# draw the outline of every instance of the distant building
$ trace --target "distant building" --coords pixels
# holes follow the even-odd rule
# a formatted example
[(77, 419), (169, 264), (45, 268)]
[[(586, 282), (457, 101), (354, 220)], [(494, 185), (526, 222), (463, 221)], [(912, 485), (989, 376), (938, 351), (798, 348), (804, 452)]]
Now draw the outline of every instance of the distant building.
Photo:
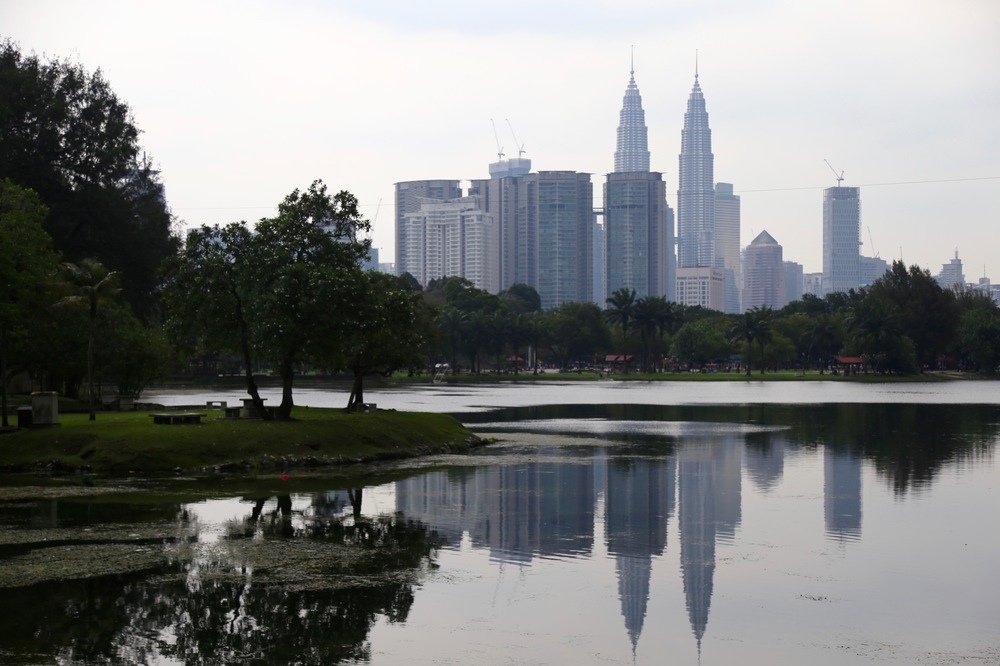
[(972, 286), (973, 290), (983, 293), (989, 296), (1000, 306), (1000, 284), (991, 284), (990, 278), (983, 277), (979, 279), (978, 283)]
[(803, 268), (801, 264), (790, 261), (784, 261), (784, 282), (786, 294), (786, 304), (802, 299), (804, 291)]
[(518, 281), (534, 286), (540, 296), (543, 309), (555, 307), (567, 302), (588, 302), (592, 296), (593, 284), (592, 250), (593, 236), (593, 190), (589, 174), (572, 171), (544, 171), (524, 177), (526, 186), (518, 205), (527, 214), (517, 223), (533, 241), (535, 252), (518, 257), (519, 262), (523, 260), (527, 279)]
[(605, 247), (604, 224), (603, 226), (604, 208), (595, 208), (593, 212), (593, 249), (592, 253), (593, 269), (593, 302), (603, 307), (607, 296), (604, 257)]
[(939, 285), (945, 289), (953, 289), (956, 287), (964, 287), (966, 284), (963, 268), (963, 264), (958, 255), (958, 250), (956, 249), (954, 258), (947, 263), (943, 265), (941, 272), (935, 278)]
[(411, 245), (405, 236), (406, 228), (403, 222), (407, 214), (419, 212), (421, 204), (428, 201), (445, 201), (452, 200), (462, 197), (459, 180), (421, 180), (417, 181), (396, 182), (395, 187), (395, 229), (396, 265), (400, 275), (407, 269), (400, 267), (408, 263), (407, 250)]
[(809, 273), (803, 275), (802, 289), (804, 294), (810, 294), (821, 298), (824, 296), (823, 281), (823, 273)]
[(860, 187), (832, 187), (824, 190), (823, 211), (823, 283), (824, 293), (846, 292), (852, 289), (858, 289), (861, 283), (860, 254)]
[(729, 183), (717, 183), (715, 187), (714, 218), (714, 230), (716, 265), (724, 270), (725, 313), (739, 313), (741, 309), (741, 294), (742, 280), (740, 262), (740, 197), (733, 194), (733, 185)]
[(745, 249), (745, 268), (743, 298), (744, 312), (765, 306), (775, 309), (781, 309), (786, 303), (784, 280), (783, 248), (768, 232), (762, 231)]
[(697, 306), (722, 312), (724, 307), (724, 274), (721, 268), (707, 267), (678, 267), (676, 271), (676, 299), (678, 303), (690, 306)]
[(870, 257), (860, 256), (861, 276), (861, 286), (869, 286), (884, 275), (889, 269), (889, 265), (885, 260), (878, 257)]

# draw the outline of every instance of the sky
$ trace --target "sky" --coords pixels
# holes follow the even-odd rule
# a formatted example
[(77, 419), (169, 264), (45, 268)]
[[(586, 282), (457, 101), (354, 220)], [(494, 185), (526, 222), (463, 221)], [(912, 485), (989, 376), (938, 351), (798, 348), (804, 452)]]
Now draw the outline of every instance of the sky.
[(485, 178), (499, 151), (532, 159), (533, 170), (572, 170), (591, 174), (598, 206), (605, 175), (613, 169), (616, 131), (632, 59), (648, 127), (652, 170), (664, 172), (670, 205), (676, 208), (678, 159), (686, 100), (693, 84), (696, 54), (712, 132), (716, 181), (733, 183), (742, 205), (741, 247), (765, 229), (783, 246), (785, 260), (803, 263), (806, 272), (822, 271), (822, 189), (838, 184), (861, 187), (863, 254), (920, 265), (935, 274), (958, 252), (969, 282), (986, 275), (1000, 283), (1000, 4), (993, 0), (841, 0), (834, 2), (791, 0), (508, 0), (504, 2), (381, 0), (239, 0), (148, 2), (105, 0), (8, 0), (0, 6), (0, 35), (20, 44), (20, 50), (101, 70), (117, 95), (131, 106), (143, 148), (161, 171), (169, 206), (183, 228), (272, 216), (284, 196), (321, 178), (332, 191), (348, 190), (358, 198), (383, 262), (394, 260), (394, 183), (407, 180)]

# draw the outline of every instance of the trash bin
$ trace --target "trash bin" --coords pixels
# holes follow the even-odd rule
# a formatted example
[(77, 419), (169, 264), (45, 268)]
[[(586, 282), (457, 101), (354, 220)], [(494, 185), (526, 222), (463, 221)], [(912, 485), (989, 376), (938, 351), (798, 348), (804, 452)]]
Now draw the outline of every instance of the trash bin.
[(58, 392), (33, 392), (31, 395), (32, 421), (32, 425), (59, 425), (58, 410)]
[(32, 407), (29, 405), (25, 405), (17, 407), (17, 428), (29, 428), (32, 424)]

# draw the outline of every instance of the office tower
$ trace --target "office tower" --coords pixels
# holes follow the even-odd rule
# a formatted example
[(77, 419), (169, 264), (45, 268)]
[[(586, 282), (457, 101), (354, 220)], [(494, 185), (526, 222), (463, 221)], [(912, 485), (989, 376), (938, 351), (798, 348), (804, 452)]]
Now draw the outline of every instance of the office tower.
[(838, 187), (824, 189), (823, 214), (823, 284), (824, 294), (843, 292), (860, 288), (860, 189), (856, 187)]
[(500, 291), (518, 282), (527, 283), (525, 278), (518, 278), (518, 251), (533, 252), (533, 245), (530, 239), (520, 237), (518, 202), (521, 199), (525, 181), (531, 171), (531, 160), (526, 158), (512, 159), (489, 163), (490, 179), (472, 179), (469, 194), (481, 197), (483, 208), (492, 218), (496, 225), (495, 231), (497, 243), (495, 250), (498, 258), (498, 282)]
[(868, 286), (884, 275), (890, 269), (887, 261), (878, 257), (870, 257), (860, 256), (861, 286)]
[(786, 304), (802, 299), (804, 291), (803, 265), (796, 262), (784, 261), (784, 281), (786, 293)]
[(683, 126), (681, 152), (679, 156), (679, 178), (677, 232), (678, 242), (678, 268), (715, 266), (714, 219), (715, 192), (714, 187), (714, 159), (711, 146), (711, 131), (709, 127), (704, 97), (700, 86), (696, 66), (695, 81), (689, 97)]
[(592, 296), (593, 278), (592, 260), (593, 190), (589, 174), (570, 171), (543, 171), (524, 177), (524, 186), (519, 193), (517, 223), (518, 243), (515, 270), (516, 281), (531, 285), (538, 291), (543, 309), (555, 307), (567, 302), (588, 302)]
[(740, 289), (742, 282), (740, 271), (740, 197), (733, 194), (733, 185), (729, 183), (717, 183), (715, 190), (714, 215), (714, 230), (716, 265), (724, 270), (724, 312), (729, 313), (741, 313)]
[(956, 287), (964, 287), (966, 284), (962, 262), (958, 255), (958, 250), (956, 249), (954, 258), (947, 263), (943, 265), (941, 272), (935, 278), (939, 285), (944, 289), (952, 289)]
[(460, 198), (462, 193), (458, 180), (423, 180), (415, 181), (399, 182), (395, 184), (395, 232), (396, 258), (395, 262), (398, 275), (402, 275), (406, 270), (400, 267), (407, 263), (406, 249), (409, 244), (404, 236), (405, 232), (404, 217), (408, 214), (418, 212), (422, 203), (429, 200), (436, 201), (445, 201)]
[(767, 307), (778, 309), (784, 306), (786, 301), (784, 278), (783, 249), (768, 232), (762, 231), (745, 250), (745, 270), (743, 296), (744, 312), (754, 308)]
[(605, 277), (605, 298), (621, 288), (634, 289), (638, 298), (668, 295), (667, 283), (672, 265), (668, 256), (673, 254), (672, 231), (672, 214), (666, 202), (666, 186), (660, 173), (649, 171), (650, 154), (647, 148), (647, 130), (639, 93), (632, 70), (623, 102), (617, 134), (617, 147), (614, 159), (615, 171), (607, 176), (604, 191), (605, 252), (603, 260)]
[(404, 242), (402, 255), (404, 261), (396, 263), (401, 273), (409, 273), (425, 288), (431, 280), (443, 277), (454, 276), (466, 278), (478, 288), (494, 293), (499, 291), (499, 273), (494, 220), (484, 211), (479, 197), (471, 196), (443, 202), (427, 201), (421, 204), (419, 211), (405, 215), (401, 225)]
[(634, 289), (638, 298), (666, 295), (667, 257), (668, 248), (666, 186), (660, 173), (649, 172), (608, 173), (604, 188), (605, 218), (605, 271), (608, 296), (621, 288)]

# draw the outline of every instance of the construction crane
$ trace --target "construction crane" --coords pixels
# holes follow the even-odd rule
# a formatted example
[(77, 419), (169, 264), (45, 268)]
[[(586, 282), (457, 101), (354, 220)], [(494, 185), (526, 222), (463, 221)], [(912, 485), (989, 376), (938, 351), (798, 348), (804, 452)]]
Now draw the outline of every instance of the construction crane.
[(868, 230), (871, 248), (874, 258), (879, 258), (879, 253), (875, 248), (873, 238), (871, 232), (870, 226), (868, 226)]
[(840, 187), (842, 182), (844, 178), (843, 177), (844, 172), (842, 169), (838, 175), (836, 169), (830, 164), (828, 160), (824, 159), (824, 160), (835, 176), (837, 181), (837, 186)]
[(491, 117), (491, 122), (493, 129), (498, 150), (498, 161), (502, 161), (504, 156), (503, 148), (500, 143), (494, 120)]
[(509, 119), (505, 119), (507, 123), (515, 142), (515, 144), (518, 148), (518, 159), (522, 156), (524, 152), (524, 144), (520, 144), (513, 129)]

